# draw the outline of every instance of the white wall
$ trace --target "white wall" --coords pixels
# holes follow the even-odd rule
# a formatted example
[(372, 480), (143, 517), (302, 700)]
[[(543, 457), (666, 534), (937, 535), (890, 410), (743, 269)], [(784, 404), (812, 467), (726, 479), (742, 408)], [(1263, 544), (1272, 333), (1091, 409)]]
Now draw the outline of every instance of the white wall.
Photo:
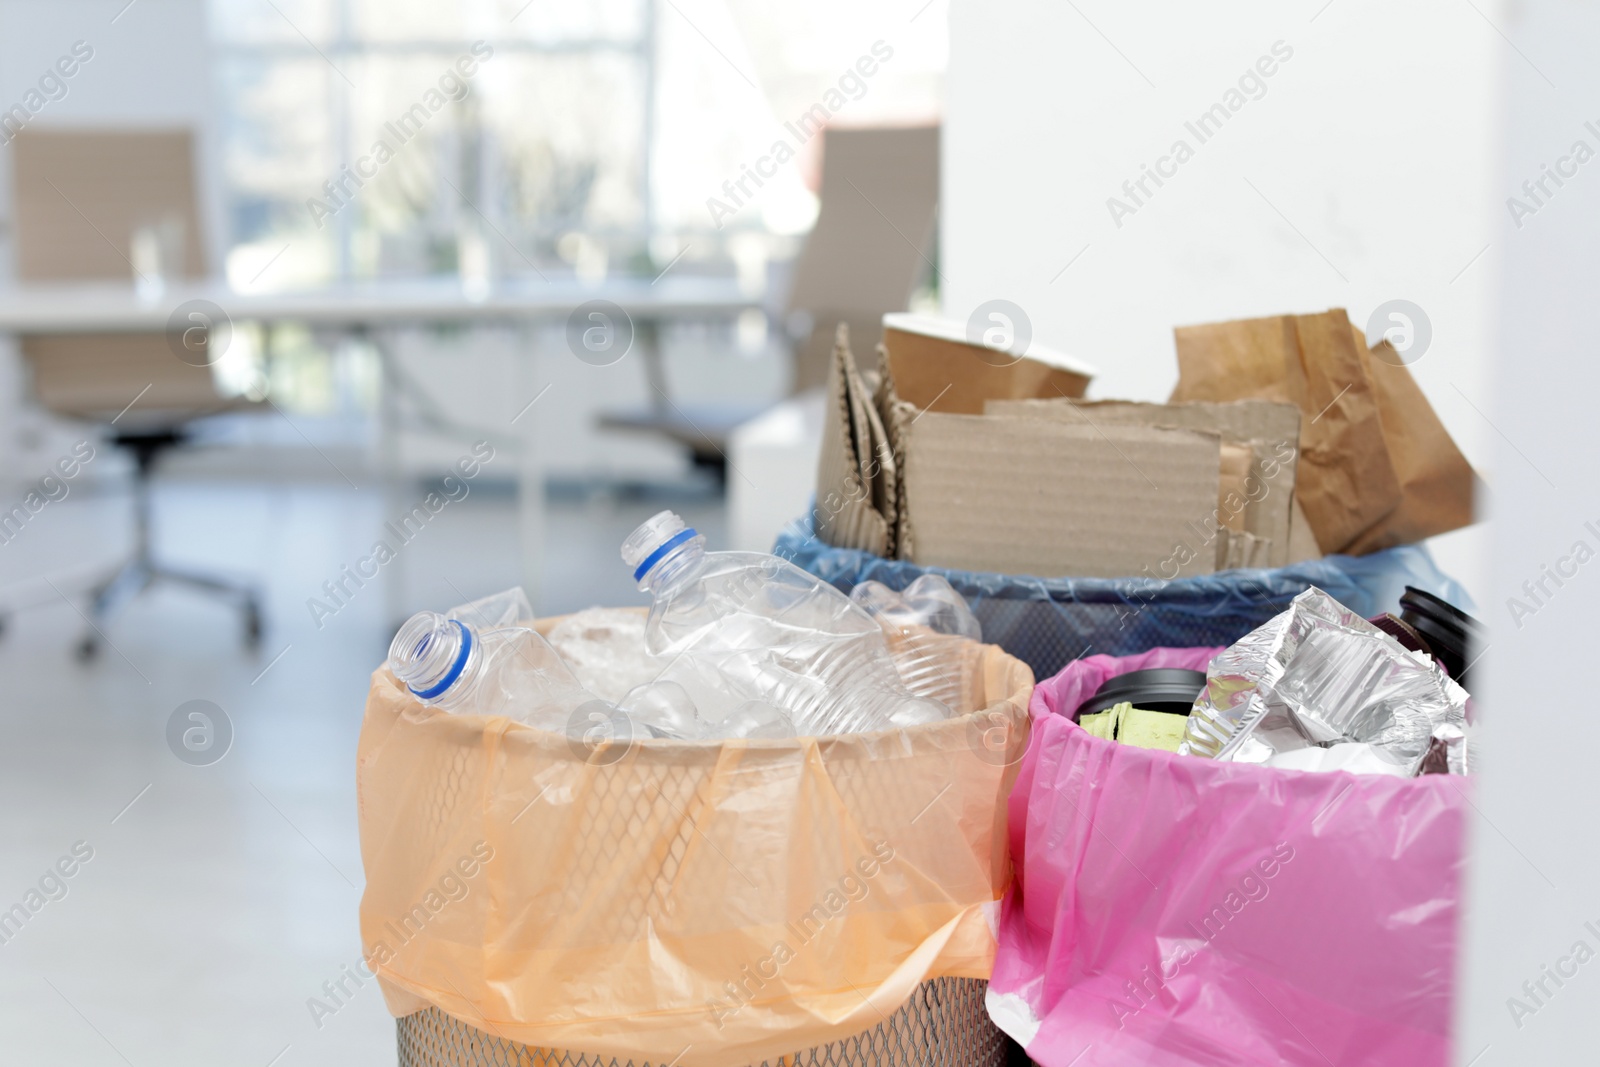
[[(1600, 10), (1562, 0), (1521, 0), (1517, 5), (1346, 1), (1216, 6), (1077, 4), (1077, 9), (1025, 0), (966, 1), (952, 11), (943, 234), (948, 311), (959, 315), (991, 296), (1015, 300), (1032, 315), (1038, 338), (1101, 363), (1100, 395), (1162, 396), (1173, 380), (1171, 324), (1343, 304), (1359, 320), (1379, 301), (1404, 296), (1432, 317), (1434, 347), (1413, 369), (1449, 428), (1494, 488), (1495, 525), (1446, 539), (1445, 563), (1475, 587), (1491, 636), (1475, 687), (1486, 733), (1469, 827), (1472, 843), (1455, 1063), (1480, 1066), (1595, 1063), (1594, 1014), (1600, 998), (1600, 867), (1592, 826), (1600, 804), (1600, 725), (1588, 683), (1600, 603), (1600, 562), (1575, 563), (1600, 550), (1600, 485), (1592, 436), (1600, 373), (1594, 358), (1592, 306), (1600, 281), (1600, 162), (1586, 162), (1517, 226), (1506, 200), (1582, 142), (1600, 153), (1600, 73), (1593, 64)], [(1104, 202), (1278, 39), (1295, 48), (1262, 99), (1251, 101), (1119, 230)]]
[[(1600, 1055), (1594, 1022), (1600, 998), (1600, 956), (1577, 966), (1571, 951), (1581, 939), (1593, 956), (1600, 946), (1600, 855), (1594, 847), (1596, 811), (1600, 811), (1600, 719), (1588, 690), (1600, 607), (1600, 562), (1561, 561), (1580, 540), (1600, 551), (1600, 499), (1593, 434), (1600, 375), (1595, 359), (1593, 299), (1600, 290), (1600, 162), (1589, 161), (1553, 195), (1517, 229), (1505, 201), (1583, 140), (1591, 153), (1600, 150), (1600, 136), (1584, 122), (1600, 123), (1600, 74), (1592, 60), (1600, 34), (1600, 14), (1593, 5), (1554, 0), (1524, 0), (1502, 25), (1518, 51), (1502, 50), (1505, 90), (1492, 214), (1504, 263), (1497, 279), (1498, 322), (1487, 412), (1500, 432), (1494, 441), (1495, 507), (1493, 590), (1487, 615), (1494, 629), (1481, 696), (1489, 709), (1486, 763), (1472, 827), (1475, 845), (1460, 1063), (1484, 1051), (1478, 1064), (1593, 1064)], [(1578, 571), (1557, 587), (1545, 567)], [(1544, 978), (1546, 992), (1530, 999), (1521, 986)], [(1545, 976), (1545, 966), (1570, 972), (1559, 985)], [(1522, 585), (1543, 579), (1545, 589), (1531, 598)], [(1534, 1012), (1514, 1011), (1513, 997)]]
[[(1026, 0), (958, 1), (952, 6), (942, 209), (943, 296), (946, 313), (964, 318), (984, 299), (1011, 299), (1029, 314), (1037, 341), (1084, 357), (1102, 369), (1092, 395), (1164, 399), (1176, 378), (1173, 325), (1341, 306), (1360, 324), (1384, 301), (1401, 297), (1422, 306), (1433, 324), (1433, 345), (1412, 370), (1469, 459), (1482, 470), (1496, 434), (1472, 406), (1488, 403), (1489, 298), (1501, 221), (1488, 213), (1495, 59), (1506, 46), (1470, 5), (1448, 0), (1395, 4), (1372, 0), (1254, 0), (1226, 5), (1163, 2), (1132, 5), (1086, 0), (1069, 5)], [(1279, 41), (1291, 56), (1205, 144), (1185, 129)], [(1477, 528), (1436, 541), (1440, 562), (1483, 599), (1485, 535)], [(1195, 154), (1138, 206), (1121, 188), (1166, 154), (1183, 137)], [(1136, 208), (1117, 225), (1106, 203), (1113, 195)]]

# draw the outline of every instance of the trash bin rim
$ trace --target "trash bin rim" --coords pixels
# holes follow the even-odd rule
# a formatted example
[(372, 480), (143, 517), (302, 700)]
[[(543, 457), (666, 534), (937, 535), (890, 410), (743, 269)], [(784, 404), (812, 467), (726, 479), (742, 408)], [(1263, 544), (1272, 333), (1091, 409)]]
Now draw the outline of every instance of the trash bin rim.
[[(1050, 601), (1063, 604), (1150, 602), (1159, 599), (1165, 607), (1191, 603), (1206, 603), (1215, 596), (1218, 585), (1232, 586), (1252, 582), (1279, 593), (1323, 579), (1329, 567), (1343, 568), (1345, 564), (1397, 554), (1424, 554), (1430, 563), (1434, 562), (1424, 543), (1396, 546), (1361, 557), (1331, 554), (1275, 567), (1226, 569), (1209, 573), (1166, 578), (1140, 574), (1111, 577), (1076, 575), (1040, 575), (968, 570), (881, 556), (863, 549), (827, 544), (815, 530), (810, 511), (786, 524), (776, 539), (773, 553), (792, 562), (803, 550), (884, 565), (893, 571), (906, 568), (943, 577), (965, 596), (969, 588), (996, 583), (1008, 587), (1006, 591), (1037, 593), (1043, 589)], [(881, 575), (866, 575), (880, 581)], [(1431, 594), (1448, 600), (1442, 593)], [(987, 590), (990, 596), (1000, 591)]]
[[(1036, 738), (1043, 739), (1039, 732), (1062, 728), (1044, 725), (1046, 720), (1059, 720), (1068, 729), (1072, 744), (1084, 746), (1098, 758), (1122, 760), (1149, 767), (1172, 766), (1193, 767), (1203, 786), (1211, 782), (1265, 780), (1283, 780), (1283, 776), (1312, 776), (1325, 779), (1336, 774), (1376, 788), (1429, 788), (1466, 803), (1467, 797), (1457, 784), (1471, 785), (1467, 775), (1421, 775), (1408, 778), (1377, 774), (1357, 774), (1346, 770), (1314, 771), (1217, 760), (1125, 745), (1093, 735), (1083, 728), (1070, 713), (1047, 707), (1047, 690), (1053, 690), (1053, 682), (1076, 665), (1098, 657), (1119, 662), (1138, 657), (1102, 656), (1072, 661), (1054, 676), (1036, 684), (1029, 705), (1029, 718)], [(1148, 651), (1206, 651), (1213, 657), (1227, 646), (1196, 646), (1187, 649), (1162, 646)], [(1131, 667), (1117, 674), (1141, 668)]]
[[(775, 739), (748, 738), (695, 739), (639, 738), (630, 743), (657, 751), (694, 750), (728, 746), (743, 748), (778, 750), (792, 748), (803, 742), (825, 743), (860, 738), (882, 738), (894, 735), (921, 736), (925, 733), (952, 729), (956, 723), (973, 725), (1000, 710), (999, 705), (1012, 705), (1018, 715), (1026, 715), (1025, 706), (1019, 703), (1015, 695), (1002, 697), (975, 711), (936, 722), (883, 730), (824, 735), (809, 735)], [(560, 738), (566, 736), (500, 715), (486, 715), (453, 712), (433, 706), (417, 704), (407, 712), (418, 722), (441, 719), (490, 724), (503, 721), (507, 734), (528, 733)], [(374, 673), (374, 677), (402, 692), (409, 692), (385, 667), (380, 666)], [(1020, 660), (996, 646), (991, 646), (1021, 664)]]
[[(742, 738), (700, 739), (636, 738), (628, 742), (631, 747), (654, 752), (694, 751), (727, 748), (735, 750), (784, 751), (812, 742), (824, 747), (864, 739), (880, 740), (902, 735), (917, 739), (941, 730), (972, 729), (1000, 710), (1001, 705), (1011, 705), (1015, 717), (1026, 723), (1032, 691), (1033, 672), (1024, 661), (995, 644), (977, 642), (1028, 671), (1030, 684), (991, 701), (985, 706), (963, 715), (909, 727), (862, 732), (769, 739)], [(451, 712), (437, 707), (414, 702), (406, 713), (419, 723), (443, 717), (466, 722), (482, 723), (486, 729), (502, 721), (504, 733), (513, 735), (523, 732), (557, 738), (566, 737), (501, 715), (484, 715)], [(409, 696), (410, 692), (383, 663), (374, 671), (373, 678)], [(553, 628), (576, 613), (531, 619), (532, 626), (542, 635), (548, 635)], [(641, 605), (618, 609), (644, 615), (649, 610)]]

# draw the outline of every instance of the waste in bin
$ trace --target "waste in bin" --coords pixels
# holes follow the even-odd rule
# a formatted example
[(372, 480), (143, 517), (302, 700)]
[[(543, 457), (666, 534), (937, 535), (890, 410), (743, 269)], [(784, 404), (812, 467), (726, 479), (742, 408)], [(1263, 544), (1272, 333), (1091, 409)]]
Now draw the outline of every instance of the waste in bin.
[(416, 703), (384, 669), (373, 676), (358, 755), (358, 800), (366, 887), (360, 911), (364, 948), (393, 1014), (404, 1018), (433, 1009), (502, 1041), (552, 1052), (548, 1062), (678, 1063), (684, 1067), (739, 1067), (868, 1034), (922, 995), (934, 979), (986, 980), (993, 964), (995, 913), (1009, 877), (1004, 801), (1024, 747), (1031, 672), (993, 646), (968, 645), (969, 714), (905, 730), (819, 738), (707, 741), (578, 737), (538, 730), (499, 716), (455, 715)]
[(1363, 617), (1399, 610), (1399, 599), (1408, 585), (1429, 591), (1452, 603), (1471, 605), (1464, 590), (1439, 570), (1425, 546), (1409, 544), (1359, 557), (1331, 556), (1273, 569), (1243, 569), (1176, 579), (1033, 577), (959, 571), (882, 558), (861, 550), (829, 546), (815, 535), (810, 516), (795, 521), (778, 536), (773, 552), (847, 592), (860, 582), (874, 580), (899, 591), (923, 574), (940, 574), (963, 596), (981, 625), (985, 639), (1027, 663), (1039, 679), (1052, 676), (1070, 661), (1091, 654), (1126, 656), (1155, 647), (1226, 646), (1285, 610), (1295, 596), (1316, 585)]
[(1010, 839), (1018, 878), (1002, 909), (999, 952), (988, 995), (991, 1016), (1044, 1067), (1162, 1064), (1167, 1067), (1229, 1063), (1444, 1065), (1449, 1059), (1464, 823), (1472, 782), (1450, 773), (1413, 778), (1292, 771), (1147, 750), (1093, 737), (1068, 718), (1109, 677), (1150, 667), (1204, 669), (1218, 648), (1159, 648), (1131, 657), (1092, 656), (1038, 685), (1030, 707), (1033, 735), (1010, 801)]

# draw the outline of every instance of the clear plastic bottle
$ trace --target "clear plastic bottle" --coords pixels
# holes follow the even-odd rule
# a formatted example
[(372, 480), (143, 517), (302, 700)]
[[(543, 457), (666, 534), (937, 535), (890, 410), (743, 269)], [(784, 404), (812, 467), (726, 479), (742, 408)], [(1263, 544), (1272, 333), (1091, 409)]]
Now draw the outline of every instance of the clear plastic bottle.
[(635, 687), (623, 696), (616, 708), (641, 730), (640, 736), (676, 739), (690, 739), (699, 737), (700, 727), (697, 707), (687, 691), (681, 685), (669, 680), (660, 678)]
[(962, 596), (941, 576), (929, 573), (918, 577), (899, 593), (876, 581), (857, 583), (850, 597), (880, 624), (888, 640), (891, 656), (908, 690), (917, 695), (938, 701), (955, 712), (963, 711), (971, 685), (972, 657), (964, 642), (982, 642), (981, 626)]
[(574, 710), (597, 699), (582, 687), (557, 653), (536, 630), (516, 625), (481, 630), (470, 622), (426, 610), (415, 615), (402, 626), (390, 646), (389, 669), (419, 701), (458, 714), (501, 715), (551, 731), (564, 732)]
[(511, 626), (532, 620), (535, 614), (524, 591), (519, 585), (511, 588), (450, 609), (447, 613), (447, 617), (460, 620), (474, 627), (481, 632)]
[(769, 704), (758, 700), (750, 700), (736, 708), (723, 722), (720, 736), (762, 739), (786, 739), (796, 736), (794, 726), (788, 715)]
[(705, 552), (705, 539), (673, 512), (662, 511), (635, 530), (622, 545), (622, 555), (640, 588), (654, 598), (646, 628), (646, 645), (651, 654), (673, 658), (660, 677), (681, 683), (696, 702), (703, 721), (715, 727), (752, 699), (785, 712), (798, 735), (813, 736), (870, 731), (934, 721), (948, 716), (944, 706), (908, 693), (890, 658), (883, 632), (870, 616), (837, 589), (780, 558), (762, 553)]

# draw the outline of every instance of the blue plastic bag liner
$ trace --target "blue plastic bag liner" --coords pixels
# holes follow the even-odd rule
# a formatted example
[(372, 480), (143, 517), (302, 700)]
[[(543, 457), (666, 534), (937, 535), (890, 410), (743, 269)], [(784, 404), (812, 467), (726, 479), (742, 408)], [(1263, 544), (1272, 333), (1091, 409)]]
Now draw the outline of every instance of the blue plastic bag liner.
[(815, 537), (809, 514), (788, 526), (777, 538), (773, 552), (848, 593), (860, 581), (876, 580), (898, 591), (926, 572), (942, 575), (966, 600), (983, 627), (983, 638), (1027, 663), (1039, 679), (1054, 676), (1067, 662), (1092, 654), (1129, 656), (1157, 647), (1227, 646), (1288, 608), (1294, 597), (1314, 584), (1363, 617), (1399, 611), (1398, 599), (1407, 584), (1428, 591), (1469, 612), (1474, 608), (1463, 587), (1440, 571), (1425, 546), (1407, 545), (1359, 557), (1332, 556), (1274, 569), (1250, 569), (1166, 580), (1150, 578), (1042, 578), (961, 571), (881, 558), (861, 550), (831, 547)]

